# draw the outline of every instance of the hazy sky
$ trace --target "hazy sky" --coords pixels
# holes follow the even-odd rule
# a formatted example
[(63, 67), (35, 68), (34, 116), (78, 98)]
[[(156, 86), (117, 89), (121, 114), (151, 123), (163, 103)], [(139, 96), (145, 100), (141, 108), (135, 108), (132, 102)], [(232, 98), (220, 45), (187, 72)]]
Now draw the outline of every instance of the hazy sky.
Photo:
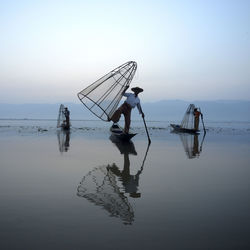
[(165, 99), (200, 100), (231, 99), (245, 99), (250, 100), (250, 0), (163, 0), (140, 1), (134, 0), (113, 1), (101, 0), (89, 0), (48, 1), (0, 0), (0, 102), (14, 103), (47, 102), (51, 103), (62, 102), (78, 102), (77, 93), (102, 76), (123, 63), (132, 60), (137, 62), (138, 69), (131, 86), (139, 85), (145, 90), (141, 96), (142, 101), (153, 101)]

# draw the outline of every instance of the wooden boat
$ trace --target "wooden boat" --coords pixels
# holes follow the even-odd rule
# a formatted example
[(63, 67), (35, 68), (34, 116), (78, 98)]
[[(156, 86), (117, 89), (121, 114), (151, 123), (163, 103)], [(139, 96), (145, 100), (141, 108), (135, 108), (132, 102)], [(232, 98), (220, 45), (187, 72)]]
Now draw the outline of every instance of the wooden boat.
[(198, 134), (200, 133), (200, 130), (190, 129), (181, 127), (180, 125), (174, 124), (170, 124), (171, 126), (174, 130), (174, 131), (179, 132), (185, 133)]
[[(181, 123), (180, 125), (174, 124), (170, 124), (171, 126), (174, 130), (174, 132), (184, 133), (199, 134), (200, 132), (200, 130), (199, 129), (195, 129), (195, 118), (194, 113), (195, 109), (199, 110), (199, 111), (201, 110), (197, 108), (196, 109), (194, 104), (190, 104), (187, 109), (185, 113)], [(204, 133), (206, 132), (202, 116), (201, 115), (202, 123), (203, 123)], [(197, 120), (196, 121), (197, 123)], [(198, 124), (199, 126), (199, 123)]]
[(111, 135), (118, 139), (122, 141), (128, 141), (137, 134), (135, 133), (124, 133), (122, 128), (119, 126), (115, 124), (113, 124), (110, 128)]

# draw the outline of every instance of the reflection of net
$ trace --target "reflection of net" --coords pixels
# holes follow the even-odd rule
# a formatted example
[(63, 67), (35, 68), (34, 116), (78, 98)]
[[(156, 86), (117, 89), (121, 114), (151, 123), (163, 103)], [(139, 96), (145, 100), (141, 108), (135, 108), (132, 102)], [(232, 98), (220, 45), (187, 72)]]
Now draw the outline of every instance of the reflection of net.
[(62, 132), (64, 131), (57, 131), (57, 135), (58, 139), (59, 150), (60, 152), (64, 152), (65, 151), (64, 148), (65, 136), (66, 138), (65, 133)]
[(194, 104), (190, 104), (187, 109), (184, 116), (182, 121), (181, 123), (181, 127), (187, 129), (194, 129), (194, 108), (195, 108)]
[(189, 159), (196, 158), (194, 157), (199, 157), (200, 152), (199, 149), (199, 144), (198, 135), (194, 134), (196, 135), (183, 133), (181, 134), (179, 134), (182, 142), (183, 144), (184, 149)]
[(77, 191), (77, 195), (85, 198), (96, 205), (102, 207), (109, 212), (111, 216), (119, 217), (127, 224), (131, 224), (134, 219), (134, 214), (133, 210), (126, 197), (120, 192), (119, 188), (116, 183), (115, 177), (111, 172), (106, 169), (110, 165), (106, 166), (96, 167), (85, 176), (83, 178), (78, 187)]
[(67, 152), (69, 147), (70, 133), (69, 131), (62, 130), (58, 130), (57, 133), (58, 143), (59, 147), (59, 151), (62, 152)]
[(89, 86), (77, 94), (80, 100), (92, 113), (93, 113), (102, 120), (107, 121), (112, 115), (115, 111), (122, 97), (122, 93), (126, 87), (130, 85), (136, 70), (137, 66), (136, 62), (131, 61), (124, 64), (113, 70)]
[(59, 110), (59, 112), (57, 122), (57, 126), (58, 128), (62, 126), (60, 125), (62, 125), (64, 120), (66, 120), (65, 114), (63, 113), (64, 109), (65, 108), (63, 104), (61, 104)]

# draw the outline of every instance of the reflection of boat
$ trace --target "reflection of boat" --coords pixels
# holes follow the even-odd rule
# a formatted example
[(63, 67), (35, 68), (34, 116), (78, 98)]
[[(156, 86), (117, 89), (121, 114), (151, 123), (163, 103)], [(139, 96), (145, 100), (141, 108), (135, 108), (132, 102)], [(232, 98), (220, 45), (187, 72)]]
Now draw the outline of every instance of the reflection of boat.
[(134, 219), (134, 211), (127, 198), (120, 190), (117, 184), (115, 176), (112, 172), (107, 169), (112, 165), (108, 165), (106, 166), (96, 167), (85, 176), (84, 176), (77, 189), (77, 195), (86, 199), (98, 206), (100, 206), (106, 210), (112, 217), (117, 217), (121, 219), (125, 224), (131, 224)]
[(59, 149), (60, 152), (67, 152), (69, 148), (70, 144), (69, 141), (70, 143), (70, 131), (68, 130), (57, 130), (57, 134)]
[[(180, 125), (174, 124), (170, 124), (174, 131), (178, 132), (196, 134), (200, 133), (200, 132), (199, 128), (198, 130), (199, 122), (199, 116), (201, 113), (202, 124), (203, 122), (204, 131), (205, 133), (205, 129), (203, 120), (203, 116), (200, 111), (201, 110), (197, 108), (196, 109), (194, 104), (190, 104), (187, 109)], [(199, 115), (194, 115), (197, 114)]]
[(112, 125), (110, 128), (111, 134), (114, 138), (115, 137), (121, 141), (128, 141), (137, 134), (133, 133), (124, 133), (122, 128), (120, 126), (116, 125)]
[(122, 155), (123, 154), (130, 154), (137, 155), (137, 153), (135, 149), (134, 143), (131, 141), (126, 141), (124, 142), (120, 140), (120, 139), (115, 136), (111, 135), (110, 138), (110, 139), (116, 146)]
[(194, 158), (198, 158), (200, 155), (202, 151), (202, 148), (205, 137), (206, 134), (204, 132), (202, 140), (199, 147), (199, 134), (181, 133), (176, 133), (179, 135), (182, 142), (183, 146), (188, 158), (190, 159)]

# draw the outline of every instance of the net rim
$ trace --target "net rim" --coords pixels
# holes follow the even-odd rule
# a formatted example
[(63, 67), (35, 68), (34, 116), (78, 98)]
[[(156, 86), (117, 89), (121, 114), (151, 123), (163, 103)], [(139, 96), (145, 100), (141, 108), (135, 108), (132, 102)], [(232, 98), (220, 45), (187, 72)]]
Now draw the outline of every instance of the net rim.
[[(85, 107), (89, 110), (97, 117), (102, 120), (107, 122), (109, 121), (108, 119), (110, 118), (108, 113), (98, 104), (94, 100), (87, 96), (91, 93), (90, 92), (89, 92), (85, 94), (81, 93), (83, 92), (87, 89), (95, 84), (99, 81), (108, 76), (113, 77), (113, 73), (119, 72), (124, 78), (124, 76), (120, 71), (120, 69), (124, 68), (126, 66), (131, 64), (130, 68), (132, 69), (131, 73), (130, 73), (128, 78), (125, 79), (128, 81), (128, 85), (127, 83), (126, 86), (130, 86), (130, 84), (132, 81), (135, 73), (137, 69), (137, 63), (134, 61), (129, 61), (119, 66), (112, 70), (108, 73), (91, 84), (79, 92), (78, 91), (77, 95), (79, 99)], [(98, 115), (82, 101), (85, 97), (86, 98), (96, 105), (99, 108), (103, 111), (103, 114), (100, 116)], [(106, 80), (100, 82), (96, 87), (96, 88), (106, 81), (108, 79), (104, 79)], [(107, 118), (105, 119), (101, 117), (105, 114)], [(117, 107), (119, 103), (120, 102), (118, 102)]]
[[(105, 111), (100, 105), (96, 104), (96, 102), (94, 101), (86, 95), (85, 95), (80, 92), (77, 94), (77, 95), (79, 99), (86, 108), (90, 111), (96, 116), (102, 120), (105, 121), (109, 121), (106, 119), (104, 119), (99, 116), (90, 109), (82, 100), (83, 98), (87, 98), (88, 99), (97, 106), (101, 109), (108, 119), (108, 115)], [(83, 97), (82, 99), (80, 96), (81, 94)]]

